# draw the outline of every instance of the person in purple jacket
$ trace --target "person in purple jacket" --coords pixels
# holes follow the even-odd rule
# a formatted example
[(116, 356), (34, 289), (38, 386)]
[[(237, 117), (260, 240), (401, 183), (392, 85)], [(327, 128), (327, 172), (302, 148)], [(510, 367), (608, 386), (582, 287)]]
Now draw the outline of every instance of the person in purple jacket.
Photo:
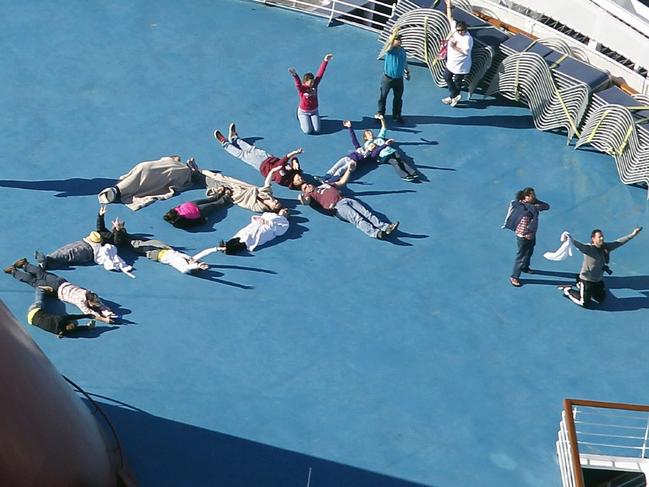
[[(359, 163), (376, 162), (380, 152), (387, 146), (387, 144), (377, 145), (373, 143), (366, 144), (366, 146), (361, 146), (353, 130), (351, 121), (345, 120), (342, 125), (348, 129), (355, 150), (337, 161), (319, 180), (330, 183), (339, 180), (348, 168), (352, 167), (352, 171), (357, 167)], [(390, 140), (386, 142), (392, 142)]]

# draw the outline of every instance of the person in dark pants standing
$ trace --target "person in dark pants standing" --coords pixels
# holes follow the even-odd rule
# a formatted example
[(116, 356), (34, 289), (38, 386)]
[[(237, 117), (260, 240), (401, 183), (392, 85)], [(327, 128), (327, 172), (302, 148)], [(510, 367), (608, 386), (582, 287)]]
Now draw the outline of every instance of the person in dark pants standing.
[(530, 273), (534, 272), (530, 269), (530, 263), (536, 241), (536, 235), (538, 228), (538, 219), (540, 211), (548, 210), (551, 207), (546, 203), (537, 199), (533, 188), (527, 187), (517, 193), (515, 199), (510, 202), (508, 212), (503, 227), (514, 231), (517, 241), (517, 253), (515, 259), (512, 273), (510, 277), (510, 283), (515, 287), (521, 287), (520, 276), (521, 272)]
[(399, 123), (404, 123), (402, 116), (402, 97), (404, 89), (403, 79), (410, 79), (410, 74), (407, 65), (407, 55), (406, 51), (401, 45), (401, 36), (395, 32), (391, 38), (390, 47), (385, 54), (384, 59), (384, 73), (382, 77), (380, 91), (380, 97), (378, 101), (378, 110), (377, 115), (385, 115), (386, 101), (390, 90), (393, 90), (393, 105), (392, 112), (393, 120)]

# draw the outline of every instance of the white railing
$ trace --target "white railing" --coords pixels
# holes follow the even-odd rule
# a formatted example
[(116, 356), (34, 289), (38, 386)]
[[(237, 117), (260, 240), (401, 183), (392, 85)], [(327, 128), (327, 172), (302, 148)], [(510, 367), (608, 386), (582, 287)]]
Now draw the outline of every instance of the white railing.
[(558, 462), (564, 487), (584, 487), (584, 477), (582, 468), (600, 469), (633, 473), (627, 479), (635, 485), (649, 470), (649, 406), (592, 401), (565, 399), (556, 446)]
[(350, 23), (365, 29), (375, 31), (381, 31), (386, 23), (392, 16), (398, 0), (368, 0), (362, 5), (342, 0), (253, 0), (259, 3), (277, 6), (299, 11), (326, 18), (329, 24), (336, 20), (346, 23)]

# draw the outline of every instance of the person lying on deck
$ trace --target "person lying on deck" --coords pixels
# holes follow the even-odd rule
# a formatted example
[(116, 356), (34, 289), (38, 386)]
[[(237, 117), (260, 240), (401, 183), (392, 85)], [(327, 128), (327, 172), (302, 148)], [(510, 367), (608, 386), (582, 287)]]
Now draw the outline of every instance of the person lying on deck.
[(322, 184), (316, 187), (312, 184), (306, 182), (302, 186), (302, 191), (299, 197), (300, 202), (304, 204), (316, 203), (324, 210), (354, 225), (368, 236), (379, 239), (384, 239), (398, 228), (399, 222), (389, 223), (383, 222), (356, 199), (343, 196), (340, 190), (346, 184), (355, 165), (351, 164), (340, 179), (336, 182)]

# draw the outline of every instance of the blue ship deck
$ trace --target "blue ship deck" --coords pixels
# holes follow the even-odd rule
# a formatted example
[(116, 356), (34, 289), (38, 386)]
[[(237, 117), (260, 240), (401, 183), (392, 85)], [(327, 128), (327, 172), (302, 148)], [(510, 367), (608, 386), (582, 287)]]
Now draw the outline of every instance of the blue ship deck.
[[(187, 276), (142, 258), (135, 261), (136, 280), (89, 265), (58, 272), (75, 283), (94, 290), (123, 314), (125, 325), (98, 327), (93, 334), (62, 340), (29, 326), (29, 333), (61, 372), (96, 397), (114, 423), (140, 485), (317, 486), (547, 486), (561, 483), (554, 450), (563, 397), (648, 404), (649, 371), (641, 365), (649, 335), (645, 313), (649, 305), (649, 238), (644, 234), (612, 254), (609, 300), (598, 310), (582, 310), (562, 297), (556, 286), (570, 281), (581, 265), (580, 254), (558, 264), (542, 259), (542, 252), (557, 249), (562, 230), (585, 242), (597, 226), (612, 240), (647, 222), (646, 189), (621, 185), (611, 156), (567, 146), (565, 134), (537, 132), (528, 108), (479, 95), (453, 109), (438, 102), (447, 92), (434, 86), (426, 68), (414, 67), (404, 95), (405, 124), (389, 132), (425, 178), (420, 184), (404, 183), (387, 164), (370, 169), (348, 187), (351, 193), (382, 215), (401, 222), (397, 237), (387, 242), (369, 239), (351, 225), (292, 202), (298, 193), (276, 187), (276, 193), (296, 209), (290, 234), (247, 256), (212, 255), (205, 275)], [(174, 2), (145, 0), (137, 2), (25, 2), (11, 5), (3, 27), (1, 142), (7, 157), (0, 179), (0, 261), (5, 266), (37, 249), (48, 251), (86, 235), (94, 226), (98, 191), (139, 162), (170, 154), (195, 157), (200, 166), (261, 185), (261, 175), (221, 150), (211, 133), (235, 120), (240, 133), (276, 155), (304, 146), (302, 164), (307, 173), (320, 174), (352, 147), (340, 121), (351, 118), (356, 129), (373, 128), (381, 72), (376, 35), (347, 25), (328, 27), (322, 19), (236, 0)], [(108, 218), (124, 218), (130, 231), (149, 234), (190, 251), (199, 250), (231, 236), (249, 221), (250, 213), (234, 206), (194, 233), (175, 229), (161, 219), (169, 208), (204, 195), (198, 188), (134, 213), (121, 205), (109, 205)], [(515, 250), (513, 234), (500, 228), (510, 198), (527, 185), (553, 207), (542, 215), (532, 267), (543, 272), (524, 276), (524, 287), (515, 290), (508, 281)], [(301, 134), (295, 115), (297, 97), (287, 67), (314, 71), (327, 51), (335, 54), (319, 89), (324, 131), (319, 137)], [(22, 321), (34, 290), (6, 276), (0, 282), (1, 297)]]

